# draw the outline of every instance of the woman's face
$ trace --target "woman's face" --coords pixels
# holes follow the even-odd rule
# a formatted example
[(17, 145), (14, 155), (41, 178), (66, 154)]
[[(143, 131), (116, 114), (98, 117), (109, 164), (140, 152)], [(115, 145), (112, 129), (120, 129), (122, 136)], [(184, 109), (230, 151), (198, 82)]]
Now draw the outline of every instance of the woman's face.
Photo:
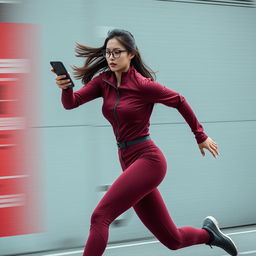
[[(126, 50), (124, 46), (115, 38), (113, 38), (107, 41), (106, 49), (107, 53), (113, 52), (112, 53), (109, 57), (108, 54), (106, 58), (109, 68), (114, 72), (127, 72), (130, 66), (131, 59), (135, 56), (134, 55), (130, 53), (126, 52), (118, 52), (121, 50)], [(115, 55), (117, 56), (112, 56)]]

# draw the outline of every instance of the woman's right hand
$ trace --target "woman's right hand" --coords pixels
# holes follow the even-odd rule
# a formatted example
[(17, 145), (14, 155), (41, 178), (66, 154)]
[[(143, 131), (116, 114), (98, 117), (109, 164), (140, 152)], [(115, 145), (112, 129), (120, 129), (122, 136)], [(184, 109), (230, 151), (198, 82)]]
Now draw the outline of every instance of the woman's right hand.
[[(66, 77), (66, 75), (59, 75), (61, 76), (57, 76), (55, 79), (55, 81), (58, 87), (62, 89), (68, 89), (68, 88), (71, 84), (70, 79), (62, 79)], [(52, 72), (56, 74), (54, 70), (55, 69), (51, 69), (51, 73)]]

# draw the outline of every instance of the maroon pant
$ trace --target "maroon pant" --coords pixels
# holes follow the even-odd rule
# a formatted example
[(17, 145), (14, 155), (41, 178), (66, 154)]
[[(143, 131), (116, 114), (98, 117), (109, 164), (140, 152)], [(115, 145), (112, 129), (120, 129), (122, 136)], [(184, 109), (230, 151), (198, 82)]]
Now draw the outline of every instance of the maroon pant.
[(91, 222), (90, 233), (84, 251), (83, 256), (101, 256), (105, 249), (108, 241), (109, 225), (120, 215), (132, 206), (138, 216), (144, 224), (154, 235), (160, 242), (170, 249), (174, 250), (193, 245), (207, 243), (209, 240), (209, 235), (207, 231), (203, 229), (198, 229), (191, 227), (187, 227), (177, 228), (171, 218), (163, 200), (157, 188), (163, 179), (166, 173), (166, 160), (160, 149), (150, 140), (129, 147), (124, 149), (119, 149), (119, 157), (123, 172), (105, 194), (95, 209), (91, 217)]

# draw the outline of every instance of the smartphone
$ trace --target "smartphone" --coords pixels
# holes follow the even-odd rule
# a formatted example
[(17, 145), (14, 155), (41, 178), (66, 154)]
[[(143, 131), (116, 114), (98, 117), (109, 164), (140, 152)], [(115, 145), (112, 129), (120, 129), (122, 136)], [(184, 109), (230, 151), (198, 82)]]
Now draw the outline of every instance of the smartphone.
[(66, 75), (66, 77), (62, 79), (70, 79), (71, 85), (67, 88), (73, 88), (75, 86), (71, 78), (64, 65), (61, 61), (50, 61), (50, 63), (52, 67), (58, 76), (61, 75)]

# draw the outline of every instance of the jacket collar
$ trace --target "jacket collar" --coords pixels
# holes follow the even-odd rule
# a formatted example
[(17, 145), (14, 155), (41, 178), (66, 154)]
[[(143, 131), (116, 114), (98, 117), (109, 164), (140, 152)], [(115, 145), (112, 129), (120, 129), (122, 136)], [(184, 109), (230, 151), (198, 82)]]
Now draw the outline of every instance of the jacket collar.
[[(117, 85), (115, 84), (117, 84), (115, 74), (113, 71), (106, 71), (102, 79), (104, 81), (116, 89), (118, 89)], [(121, 81), (120, 86), (129, 80), (129, 78), (134, 71), (136, 71), (134, 67), (132, 66), (130, 66), (127, 72), (122, 72)]]

